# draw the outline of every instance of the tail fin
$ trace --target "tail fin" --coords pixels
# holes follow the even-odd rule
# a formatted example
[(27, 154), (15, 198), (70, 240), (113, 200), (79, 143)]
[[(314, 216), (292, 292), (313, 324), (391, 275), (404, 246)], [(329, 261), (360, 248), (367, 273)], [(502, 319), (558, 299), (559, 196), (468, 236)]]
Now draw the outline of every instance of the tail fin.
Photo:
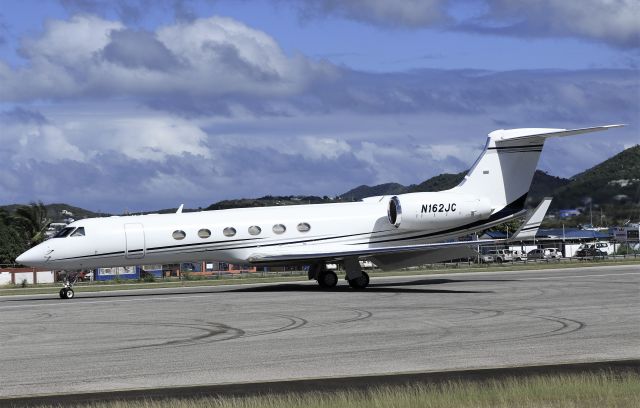
[(529, 216), (516, 232), (509, 240), (514, 241), (529, 240), (534, 238), (544, 218), (552, 200), (552, 197), (545, 197), (542, 201)]
[(524, 206), (525, 202), (544, 142), (546, 138), (568, 136), (604, 130), (625, 125), (610, 125), (570, 130), (562, 129), (528, 128), (493, 131), (489, 134), (485, 148), (481, 155), (460, 184), (453, 189), (457, 192), (489, 198), (494, 213), (509, 208), (504, 214), (519, 212)]

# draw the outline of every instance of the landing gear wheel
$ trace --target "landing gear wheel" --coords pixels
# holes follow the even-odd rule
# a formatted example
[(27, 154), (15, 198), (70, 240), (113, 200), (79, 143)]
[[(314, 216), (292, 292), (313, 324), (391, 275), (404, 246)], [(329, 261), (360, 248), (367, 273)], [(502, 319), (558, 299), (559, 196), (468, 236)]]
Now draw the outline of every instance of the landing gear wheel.
[(62, 288), (60, 292), (60, 297), (64, 299), (72, 299), (74, 296), (74, 292), (72, 288)]
[(319, 273), (318, 278), (318, 282), (321, 288), (333, 288), (337, 285), (338, 281), (338, 278), (335, 272), (331, 271), (323, 271)]
[(362, 271), (362, 275), (359, 277), (348, 281), (351, 288), (356, 289), (363, 289), (367, 287), (370, 281), (369, 275), (366, 272)]

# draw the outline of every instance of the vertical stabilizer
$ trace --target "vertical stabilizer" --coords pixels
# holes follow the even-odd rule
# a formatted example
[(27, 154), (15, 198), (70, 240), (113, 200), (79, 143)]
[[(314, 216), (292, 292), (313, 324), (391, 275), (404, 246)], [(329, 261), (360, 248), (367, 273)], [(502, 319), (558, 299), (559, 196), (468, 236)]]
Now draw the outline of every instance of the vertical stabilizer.
[(516, 213), (523, 209), (545, 140), (550, 137), (562, 137), (610, 129), (624, 125), (609, 125), (605, 126), (566, 130), (568, 129), (528, 128), (503, 130), (497, 130), (489, 134), (485, 148), (481, 155), (460, 184), (452, 190), (456, 192), (489, 199), (494, 213), (502, 210), (505, 215)]

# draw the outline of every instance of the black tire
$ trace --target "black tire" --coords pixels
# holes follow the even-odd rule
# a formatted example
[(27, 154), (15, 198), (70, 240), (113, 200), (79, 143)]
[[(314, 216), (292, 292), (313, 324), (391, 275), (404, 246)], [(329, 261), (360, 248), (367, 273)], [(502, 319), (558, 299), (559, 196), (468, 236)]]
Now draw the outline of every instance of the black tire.
[(59, 296), (61, 299), (65, 299), (66, 297), (66, 288), (62, 288), (59, 292)]
[(318, 278), (318, 282), (321, 288), (333, 288), (337, 285), (338, 281), (338, 278), (335, 272), (331, 271), (323, 271), (319, 273)]
[(502, 258), (498, 257), (496, 260), (497, 263), (500, 264), (503, 262)]
[(359, 277), (348, 281), (351, 288), (356, 289), (362, 289), (366, 288), (369, 284), (370, 280), (369, 276), (366, 272), (362, 271), (362, 275)]

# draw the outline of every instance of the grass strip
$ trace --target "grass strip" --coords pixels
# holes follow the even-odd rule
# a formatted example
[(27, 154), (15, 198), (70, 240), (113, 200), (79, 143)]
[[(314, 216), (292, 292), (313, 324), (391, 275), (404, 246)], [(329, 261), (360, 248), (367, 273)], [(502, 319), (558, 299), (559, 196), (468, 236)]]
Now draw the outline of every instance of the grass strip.
[[(482, 265), (450, 264), (440, 264), (425, 268), (415, 269), (405, 269), (394, 271), (369, 271), (372, 277), (415, 276), (458, 273), (516, 271), (578, 268), (640, 264), (640, 258), (615, 261), (609, 260), (585, 260), (572, 262), (554, 261), (547, 262), (509, 263), (487, 266)], [(74, 289), (77, 293), (86, 292), (98, 292), (120, 290), (129, 290), (190, 287), (262, 283), (269, 283), (290, 282), (306, 280), (306, 275), (302, 274), (286, 275), (270, 275), (262, 276), (258, 272), (251, 275), (231, 276), (227, 277), (186, 280), (163, 281), (151, 283), (124, 280), (119, 283), (111, 281), (84, 283), (77, 284)], [(0, 289), (0, 296), (56, 293), (61, 288), (61, 284), (41, 284), (24, 288), (7, 285)]]
[[(248, 408), (266, 407), (271, 408), (331, 408), (335, 407), (358, 408), (405, 408), (414, 407), (441, 408), (546, 407), (579, 407), (583, 408), (618, 407), (640, 407), (640, 374), (632, 372), (617, 373), (601, 371), (593, 373), (543, 375), (520, 378), (513, 377), (501, 380), (490, 380), (477, 382), (465, 381), (453, 381), (437, 384), (416, 384), (376, 387), (363, 391), (349, 391), (298, 393), (244, 397), (202, 397), (198, 398), (97, 402), (77, 405), (88, 408), (131, 408), (135, 407), (154, 408), (229, 408), (233, 407)], [(62, 405), (48, 405), (52, 408), (62, 407)]]

